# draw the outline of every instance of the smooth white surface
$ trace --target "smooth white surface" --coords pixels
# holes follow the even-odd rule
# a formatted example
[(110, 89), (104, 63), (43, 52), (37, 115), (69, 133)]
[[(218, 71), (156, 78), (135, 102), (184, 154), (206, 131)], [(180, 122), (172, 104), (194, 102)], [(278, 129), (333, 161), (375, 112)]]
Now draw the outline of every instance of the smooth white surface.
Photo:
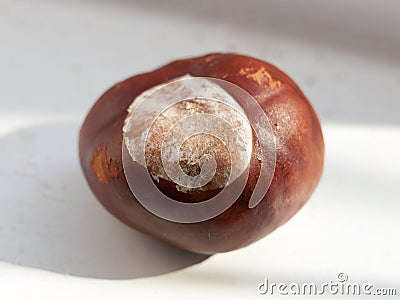
[[(168, 5), (161, 1), (0, 1), (0, 299), (149, 299), (154, 298), (193, 299), (236, 299), (261, 297), (256, 290), (258, 284), (266, 277), (275, 282), (321, 282), (336, 279), (338, 272), (347, 272), (351, 281), (368, 282), (377, 287), (397, 287), (400, 294), (399, 192), (400, 172), (400, 68), (399, 3), (392, 1), (353, 1), (336, 1), (324, 4), (318, 1), (274, 1), (264, 4), (260, 1), (251, 1), (249, 5), (225, 1), (188, 3), (176, 0)], [(149, 70), (173, 59), (207, 53), (214, 51), (237, 51), (271, 61), (292, 76), (310, 99), (321, 119), (326, 141), (326, 163), (322, 180), (309, 203), (287, 224), (261, 241), (245, 249), (212, 257), (197, 265), (172, 273), (139, 279), (139, 277), (165, 273), (198, 262), (204, 258), (170, 248), (125, 227), (103, 210), (91, 194), (80, 171), (77, 156), (77, 131), (87, 111), (100, 94), (112, 84), (133, 74)]]

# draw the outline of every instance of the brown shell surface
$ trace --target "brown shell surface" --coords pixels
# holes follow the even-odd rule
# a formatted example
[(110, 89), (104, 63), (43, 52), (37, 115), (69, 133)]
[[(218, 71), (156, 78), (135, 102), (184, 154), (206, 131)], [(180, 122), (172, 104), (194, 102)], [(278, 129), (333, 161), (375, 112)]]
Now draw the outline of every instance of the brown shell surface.
[[(92, 108), (85, 120), (80, 132), (79, 151), (83, 171), (92, 190), (103, 206), (116, 217), (129, 226), (175, 246), (194, 252), (208, 254), (230, 251), (246, 246), (265, 236), (290, 219), (307, 201), (316, 187), (322, 172), (324, 153), (324, 143), (319, 121), (312, 107), (300, 89), (285, 73), (268, 63), (251, 57), (234, 54), (213, 54), (200, 57), (175, 61), (154, 71), (129, 78), (115, 85), (102, 95)], [(260, 165), (254, 151), (250, 163), (250, 175), (243, 193), (235, 203), (221, 215), (203, 222), (186, 224), (167, 221), (146, 210), (134, 197), (127, 183), (122, 166), (123, 125), (128, 113), (127, 109), (139, 94), (157, 85), (187, 74), (194, 76), (219, 78), (234, 83), (249, 92), (259, 103), (268, 117), (276, 137), (277, 158), (274, 176), (268, 191), (261, 203), (254, 208), (248, 208), (248, 203), (258, 177)], [(214, 194), (189, 194), (178, 192), (172, 183), (161, 179), (157, 186), (163, 191), (182, 201), (190, 202), (199, 201)]]

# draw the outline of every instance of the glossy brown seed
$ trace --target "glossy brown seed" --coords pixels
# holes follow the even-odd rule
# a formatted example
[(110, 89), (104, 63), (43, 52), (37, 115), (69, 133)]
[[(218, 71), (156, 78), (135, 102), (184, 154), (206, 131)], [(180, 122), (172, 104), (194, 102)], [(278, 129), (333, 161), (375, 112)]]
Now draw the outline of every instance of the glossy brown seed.
[[(212, 54), (203, 57), (179, 60), (171, 63), (152, 72), (134, 76), (113, 86), (98, 100), (89, 113), (81, 129), (79, 150), (81, 162), (85, 175), (92, 190), (103, 206), (124, 223), (134, 228), (180, 248), (199, 253), (209, 254), (229, 251), (246, 246), (268, 234), (291, 218), (307, 202), (318, 182), (323, 168), (324, 146), (323, 137), (318, 119), (312, 107), (298, 86), (284, 73), (275, 67), (263, 61), (242, 55), (230, 54)], [(168, 221), (156, 216), (144, 208), (134, 197), (127, 183), (122, 165), (123, 128), (129, 107), (137, 96), (155, 86), (185, 75), (196, 77), (209, 77), (226, 80), (244, 89), (256, 99), (268, 117), (276, 138), (276, 167), (272, 182), (266, 195), (259, 205), (252, 209), (247, 206), (259, 174), (260, 163), (256, 156), (256, 151), (252, 151), (249, 175), (244, 191), (236, 202), (222, 214), (214, 218), (203, 222), (186, 224)], [(209, 198), (219, 192), (218, 187), (207, 190), (180, 191), (173, 182), (161, 178), (156, 184), (160, 190), (174, 199), (185, 202), (197, 202)], [(181, 167), (191, 174), (198, 174), (198, 165), (185, 161)], [(253, 150), (258, 146), (253, 137)], [(224, 163), (224, 158), (220, 157), (220, 162)]]

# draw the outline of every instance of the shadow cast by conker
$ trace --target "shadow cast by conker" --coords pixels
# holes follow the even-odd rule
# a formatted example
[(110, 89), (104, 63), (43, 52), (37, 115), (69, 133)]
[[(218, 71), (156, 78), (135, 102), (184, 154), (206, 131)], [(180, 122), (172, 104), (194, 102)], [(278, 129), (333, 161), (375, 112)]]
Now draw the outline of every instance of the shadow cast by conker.
[(77, 157), (76, 148), (78, 123), (60, 122), (27, 127), (13, 131), (0, 138), (0, 155), (1, 173), (0, 186), (2, 193), (0, 200), (0, 261), (37, 269), (80, 277), (112, 279), (133, 279), (166, 274), (199, 263), (209, 256), (198, 255), (169, 246), (139, 232), (131, 230), (110, 216), (96, 201), (84, 181)]

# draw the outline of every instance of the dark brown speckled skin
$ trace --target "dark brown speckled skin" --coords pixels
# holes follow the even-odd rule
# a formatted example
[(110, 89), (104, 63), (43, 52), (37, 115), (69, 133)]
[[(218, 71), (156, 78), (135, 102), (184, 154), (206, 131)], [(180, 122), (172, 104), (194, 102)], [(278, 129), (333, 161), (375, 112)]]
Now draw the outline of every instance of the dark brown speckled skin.
[[(175, 61), (152, 72), (134, 76), (112, 87), (98, 100), (89, 113), (81, 129), (79, 146), (81, 163), (90, 187), (103, 206), (124, 223), (134, 228), (180, 248), (199, 253), (209, 254), (234, 250), (250, 244), (265, 236), (291, 218), (307, 201), (318, 183), (322, 172), (324, 153), (324, 143), (319, 121), (312, 107), (296, 84), (284, 73), (270, 64), (250, 57), (233, 54), (212, 54), (202, 57)], [(122, 137), (122, 127), (127, 114), (127, 108), (135, 97), (149, 88), (185, 74), (219, 78), (229, 81), (243, 88), (256, 98), (268, 116), (276, 136), (277, 144), (277, 163), (273, 180), (267, 194), (261, 203), (253, 209), (248, 209), (248, 201), (257, 178), (259, 167), (258, 161), (253, 157), (250, 170), (251, 175), (242, 196), (224, 213), (210, 220), (199, 223), (185, 224), (176, 223), (164, 220), (147, 211), (134, 197), (129, 188), (122, 169), (121, 157)], [(258, 70), (265, 70), (271, 76), (261, 84), (245, 74), (251, 74)], [(96, 168), (104, 168), (106, 179), (99, 183), (99, 178), (95, 173)], [(99, 150), (104, 152), (94, 168), (93, 162)], [(271, 89), (272, 81), (280, 81), (280, 86)], [(164, 182), (164, 189), (168, 189), (168, 182)]]

